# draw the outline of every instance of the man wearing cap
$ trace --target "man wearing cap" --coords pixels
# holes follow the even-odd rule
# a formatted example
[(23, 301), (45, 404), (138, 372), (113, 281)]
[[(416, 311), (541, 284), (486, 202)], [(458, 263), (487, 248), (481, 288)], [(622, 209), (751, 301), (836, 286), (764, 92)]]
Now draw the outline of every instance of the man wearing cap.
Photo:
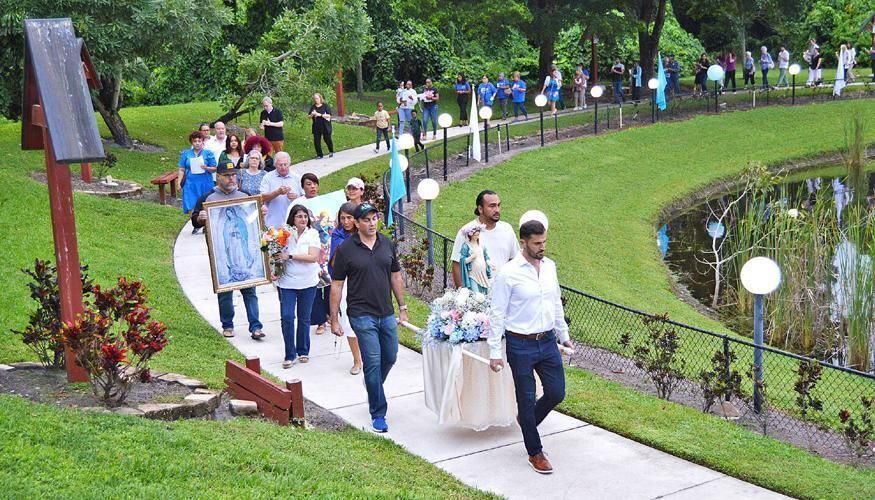
[(304, 194), (301, 185), (301, 178), (296, 174), (290, 171), (291, 160), (289, 154), (285, 152), (276, 153), (274, 163), (276, 170), (266, 173), (262, 180), (260, 191), (266, 209), (265, 222), (266, 227), (278, 227), (286, 223), (287, 214), (290, 206), (295, 199)]
[(382, 433), (389, 431), (386, 421), (387, 403), (383, 385), (396, 359), (398, 348), (397, 324), (391, 297), (393, 293), (399, 307), (399, 317), (402, 322), (408, 321), (407, 308), (404, 302), (404, 285), (394, 245), (389, 238), (377, 231), (379, 216), (377, 209), (368, 202), (359, 205), (354, 212), (357, 230), (337, 248), (332, 264), (332, 280), (330, 303), (330, 318), (332, 333), (338, 336), (345, 335), (338, 314), (344, 280), (347, 280), (347, 313), (350, 324), (358, 340), (363, 362), (363, 370), (373, 431)]
[[(543, 452), (537, 427), (565, 396), (564, 370), (556, 339), (571, 348), (568, 326), (565, 321), (555, 263), (544, 256), (547, 238), (545, 225), (536, 219), (522, 223), (519, 231), (521, 252), (503, 267), (493, 283), (490, 317), (490, 330), (487, 341), (490, 349), (490, 367), (497, 372), (503, 367), (501, 338), (506, 337), (507, 360), (513, 375), (518, 411), (518, 421), (532, 468), (540, 474), (550, 474), (554, 469)], [(534, 372), (538, 374), (543, 386), (543, 396), (536, 400), (536, 387)]]
[(357, 177), (354, 177), (349, 179), (346, 186), (346, 196), (349, 202), (357, 204), (361, 204), (364, 200), (363, 200), (365, 185), (361, 179)]
[[(237, 181), (238, 169), (235, 169), (232, 162), (218, 164), (216, 172), (216, 186), (198, 199), (191, 215), (191, 222), (194, 228), (201, 228), (205, 226), (208, 214), (202, 205), (206, 202), (240, 199), (248, 196), (244, 193), (238, 190)], [(258, 301), (255, 287), (239, 289), (242, 296), (247, 315), (251, 337), (259, 341), (265, 336), (262, 330), (262, 324), (259, 320), (259, 314)], [(219, 292), (217, 296), (220, 318), (222, 325), (224, 337), (234, 337), (233, 326), (234, 314), (233, 291)]]
[(497, 271), (519, 253), (519, 243), (511, 225), (500, 220), (501, 210), (501, 201), (497, 193), (491, 190), (484, 190), (477, 195), (474, 213), (477, 218), (462, 227), (458, 232), (455, 239), (451, 255), (453, 280), (456, 287), (462, 287), (463, 283), (460, 264), (462, 247), (468, 240), (465, 231), (471, 227), (483, 225), (480, 232), (480, 245), (485, 248), (490, 257), (490, 262)]

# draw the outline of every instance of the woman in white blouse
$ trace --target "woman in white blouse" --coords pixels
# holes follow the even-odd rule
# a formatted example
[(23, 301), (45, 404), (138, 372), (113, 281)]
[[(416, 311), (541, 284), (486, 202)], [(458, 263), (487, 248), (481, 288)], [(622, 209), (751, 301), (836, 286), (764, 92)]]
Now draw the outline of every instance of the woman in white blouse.
[[(320, 267), (317, 262), (321, 246), (317, 231), (311, 227), (312, 223), (308, 209), (301, 205), (295, 205), (291, 208), (287, 221), (292, 228), (292, 234), (288, 241), (284, 252), (280, 254), (279, 259), (285, 261), (283, 273), (276, 282), (279, 291), (280, 301), (281, 326), (285, 347), (285, 354), (283, 368), (290, 368), (298, 359), (302, 364), (309, 361), (310, 335), (310, 317), (319, 278)], [(298, 320), (295, 328), (296, 316)]]

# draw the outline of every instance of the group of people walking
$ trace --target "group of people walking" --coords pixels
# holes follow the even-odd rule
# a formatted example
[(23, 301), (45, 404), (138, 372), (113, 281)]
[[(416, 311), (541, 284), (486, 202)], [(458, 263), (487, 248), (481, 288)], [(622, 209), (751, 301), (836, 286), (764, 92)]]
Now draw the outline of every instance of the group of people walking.
[[(263, 176), (258, 193), (264, 202), (262, 215), (267, 226), (285, 223), (291, 226), (291, 236), (277, 259), (282, 263), (282, 275), (273, 277), (278, 291), (284, 351), (283, 368), (309, 362), (311, 326), (317, 325), (316, 334), (324, 334), (326, 322), (334, 335), (348, 337), (353, 358), (352, 375), (363, 373), (373, 431), (388, 432), (388, 403), (383, 387), (398, 355), (398, 322), (408, 321), (404, 282), (395, 243), (377, 230), (381, 213), (364, 196), (364, 183), (356, 177), (349, 180), (346, 190), (348, 201), (340, 206), (332, 233), (328, 262), (330, 285), (320, 289), (320, 235), (309, 210), (294, 200), (318, 196), (318, 178), (310, 172), (299, 176), (291, 171), (288, 153), (280, 152), (274, 158), (274, 169)], [(498, 372), (507, 361), (514, 379), (519, 423), (531, 467), (540, 474), (552, 473), (552, 465), (543, 451), (537, 427), (565, 395), (563, 366), (558, 344), (571, 345), (562, 307), (555, 264), (544, 256), (547, 230), (542, 221), (524, 221), (518, 232), (501, 219), (501, 200), (496, 192), (484, 189), (475, 199), (475, 219), (460, 229), (452, 250), (453, 281), (457, 287), (468, 287), (492, 296), (489, 338), (491, 368)], [(191, 211), (191, 224), (197, 229), (205, 226), (208, 216), (203, 203), (248, 197), (238, 182), (249, 167), (231, 160), (218, 163), (206, 174), (216, 174), (215, 185), (199, 197)], [(264, 338), (255, 287), (240, 289), (252, 339), (259, 341)], [(234, 336), (233, 292), (220, 292), (217, 297), (224, 337)], [(203, 137), (198, 130), (190, 136), (193, 148), (184, 158), (213, 156), (202, 148)], [(542, 380), (543, 396), (536, 398), (534, 372)], [(253, 166), (264, 157), (249, 152)], [(502, 339), (506, 339), (506, 357), (502, 348)]]

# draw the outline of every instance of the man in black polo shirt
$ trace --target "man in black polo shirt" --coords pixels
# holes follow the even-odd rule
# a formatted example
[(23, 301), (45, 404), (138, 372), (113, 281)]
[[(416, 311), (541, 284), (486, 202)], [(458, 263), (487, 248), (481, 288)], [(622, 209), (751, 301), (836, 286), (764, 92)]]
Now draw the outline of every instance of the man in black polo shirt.
[(269, 96), (265, 96), (262, 102), (263, 110), (260, 115), (260, 128), (264, 131), (265, 137), (271, 144), (271, 149), (274, 154), (284, 151), (284, 131), (283, 133), (284, 120), (282, 112), (273, 106), (272, 100)]
[(356, 208), (354, 215), (356, 221), (357, 231), (340, 245), (334, 255), (330, 304), (331, 332), (338, 336), (344, 335), (338, 315), (344, 281), (347, 280), (347, 312), (350, 324), (358, 339), (363, 361), (363, 371), (374, 432), (385, 432), (389, 429), (385, 419), (387, 405), (383, 384), (396, 359), (398, 348), (397, 324), (391, 298), (393, 292), (399, 305), (399, 317), (404, 323), (408, 320), (407, 307), (404, 303), (404, 286), (395, 249), (391, 240), (377, 231), (378, 211), (369, 203), (363, 203)]

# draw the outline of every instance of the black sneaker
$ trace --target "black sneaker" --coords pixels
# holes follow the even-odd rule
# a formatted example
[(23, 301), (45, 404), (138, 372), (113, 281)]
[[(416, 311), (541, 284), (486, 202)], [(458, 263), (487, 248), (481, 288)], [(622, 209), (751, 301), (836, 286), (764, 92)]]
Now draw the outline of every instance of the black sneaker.
[(197, 227), (193, 228), (191, 234), (194, 235), (198, 234), (199, 230), (199, 228), (195, 228)]
[(333, 152), (331, 153), (329, 153), (329, 158), (333, 158), (334, 154)]

